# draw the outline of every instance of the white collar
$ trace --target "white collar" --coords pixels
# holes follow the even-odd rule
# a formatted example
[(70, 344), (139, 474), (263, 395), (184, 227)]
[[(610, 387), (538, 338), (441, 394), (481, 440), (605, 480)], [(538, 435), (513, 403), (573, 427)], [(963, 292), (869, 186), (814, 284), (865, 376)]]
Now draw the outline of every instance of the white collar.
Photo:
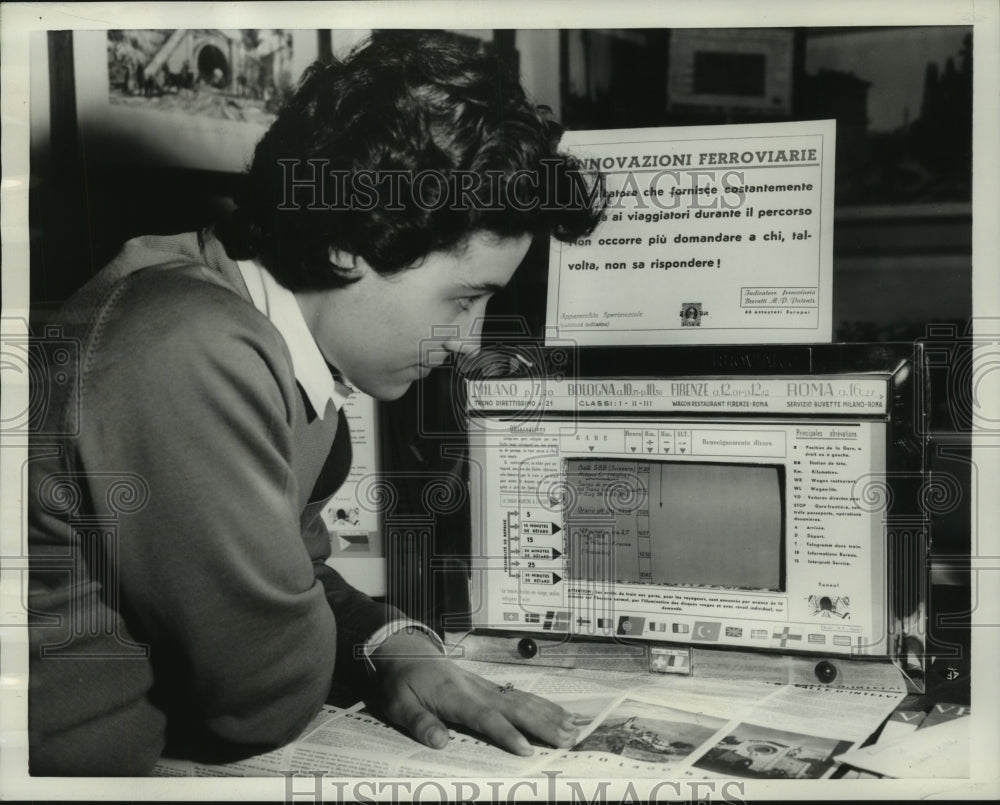
[(351, 387), (335, 379), (306, 323), (305, 319), (292, 291), (279, 284), (269, 272), (254, 261), (236, 261), (255, 307), (269, 319), (283, 338), (290, 354), (295, 377), (303, 389), (317, 415), (322, 419), (328, 402), (332, 400), (339, 411), (353, 391)]

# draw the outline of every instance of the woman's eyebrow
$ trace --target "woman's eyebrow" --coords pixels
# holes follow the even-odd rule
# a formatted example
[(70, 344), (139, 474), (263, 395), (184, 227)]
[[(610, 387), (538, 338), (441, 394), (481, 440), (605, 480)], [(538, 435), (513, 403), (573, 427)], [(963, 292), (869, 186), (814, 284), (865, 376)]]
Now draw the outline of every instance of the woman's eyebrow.
[(461, 282), (459, 284), (462, 289), (472, 291), (484, 293), (496, 293), (507, 287), (503, 284), (492, 282), (471, 283)]

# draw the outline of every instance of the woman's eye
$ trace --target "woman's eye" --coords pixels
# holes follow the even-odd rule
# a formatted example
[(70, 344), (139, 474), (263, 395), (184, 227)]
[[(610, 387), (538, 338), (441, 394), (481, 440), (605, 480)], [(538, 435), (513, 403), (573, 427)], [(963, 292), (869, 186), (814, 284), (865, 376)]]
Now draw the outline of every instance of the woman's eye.
[(464, 311), (468, 311), (484, 295), (480, 294), (472, 296), (459, 297), (457, 301), (460, 308)]

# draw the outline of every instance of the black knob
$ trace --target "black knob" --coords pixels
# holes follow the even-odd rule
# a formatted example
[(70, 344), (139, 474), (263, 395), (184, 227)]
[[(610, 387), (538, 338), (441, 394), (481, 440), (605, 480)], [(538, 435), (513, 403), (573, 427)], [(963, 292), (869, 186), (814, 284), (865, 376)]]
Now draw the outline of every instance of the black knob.
[(532, 659), (538, 652), (538, 647), (536, 643), (533, 639), (525, 637), (518, 642), (518, 651), (521, 656), (526, 659)]
[(836, 678), (838, 673), (836, 667), (830, 662), (825, 660), (820, 662), (816, 665), (815, 674), (818, 680), (826, 684), (833, 682)]

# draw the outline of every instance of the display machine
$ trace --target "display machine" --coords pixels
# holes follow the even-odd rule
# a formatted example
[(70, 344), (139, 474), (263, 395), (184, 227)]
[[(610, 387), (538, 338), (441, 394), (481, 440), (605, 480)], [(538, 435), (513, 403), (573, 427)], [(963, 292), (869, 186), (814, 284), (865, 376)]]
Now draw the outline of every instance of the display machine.
[(461, 642), (468, 656), (543, 665), (638, 668), (660, 673), (711, 674), (713, 665), (746, 659), (783, 668), (788, 680), (850, 685), (865, 676), (867, 663), (892, 661), (904, 672), (910, 689), (922, 690), (924, 673), (926, 557), (929, 529), (920, 516), (920, 497), (929, 493), (923, 421), (928, 404), (920, 345), (848, 345), (655, 348), (510, 348), (509, 376), (473, 372), (465, 382), (471, 534), (470, 592), (473, 632)]

